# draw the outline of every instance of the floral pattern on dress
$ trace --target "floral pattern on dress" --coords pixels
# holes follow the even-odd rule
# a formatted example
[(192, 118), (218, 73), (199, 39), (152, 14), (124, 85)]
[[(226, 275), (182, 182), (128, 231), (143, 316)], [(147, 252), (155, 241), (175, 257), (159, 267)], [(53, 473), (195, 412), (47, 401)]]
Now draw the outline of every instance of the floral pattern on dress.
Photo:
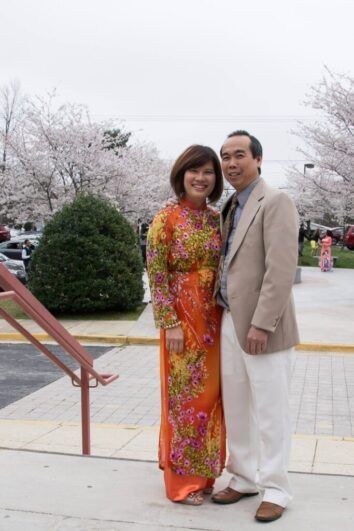
[(169, 289), (169, 283), (171, 276), (175, 273), (187, 273), (192, 271), (199, 270), (199, 284), (207, 288), (213, 285), (219, 259), (221, 245), (219, 227), (219, 214), (211, 209), (207, 208), (201, 209), (192, 209), (187, 206), (174, 205), (166, 208), (156, 215), (149, 230), (147, 240), (147, 261), (155, 321), (157, 326), (163, 328), (171, 326), (178, 321), (175, 306), (175, 293), (171, 293)]
[(218, 213), (207, 207), (198, 209), (185, 202), (178, 205), (167, 207), (155, 217), (148, 234), (147, 263), (154, 314), (156, 325), (163, 329), (180, 322), (184, 333), (184, 352), (180, 354), (167, 352), (162, 334), (161, 352), (166, 374), (166, 386), (162, 385), (168, 431), (161, 439), (168, 445), (165, 452), (167, 464), (178, 475), (214, 478), (220, 475), (224, 465), (225, 443), (222, 408), (220, 396), (219, 357), (220, 310), (212, 296), (221, 245)]

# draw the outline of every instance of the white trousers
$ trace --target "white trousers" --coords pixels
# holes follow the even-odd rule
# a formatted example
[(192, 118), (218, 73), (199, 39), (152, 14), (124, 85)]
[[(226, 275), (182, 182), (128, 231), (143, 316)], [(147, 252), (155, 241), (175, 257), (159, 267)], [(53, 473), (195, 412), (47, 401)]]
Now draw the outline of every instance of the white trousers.
[(227, 469), (232, 475), (229, 486), (237, 491), (250, 493), (259, 491), (263, 492), (263, 500), (285, 507), (292, 498), (287, 469), (289, 461), (292, 429), (290, 416), (289, 391), (292, 367), (295, 360), (295, 350), (291, 349), (269, 354), (249, 355), (242, 350), (236, 335), (230, 311), (224, 311), (222, 320), (221, 343), (221, 359), (222, 391), (229, 451), (229, 458)]

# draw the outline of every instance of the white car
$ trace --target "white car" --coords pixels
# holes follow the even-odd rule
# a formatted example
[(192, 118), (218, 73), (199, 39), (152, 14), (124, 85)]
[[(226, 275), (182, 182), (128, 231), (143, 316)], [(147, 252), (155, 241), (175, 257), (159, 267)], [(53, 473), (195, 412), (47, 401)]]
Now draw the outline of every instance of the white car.
[(24, 284), (27, 282), (27, 276), (25, 268), (23, 262), (19, 260), (12, 260), (8, 258), (8, 257), (1, 253), (0, 254), (0, 263), (2, 263), (9, 271), (9, 272), (13, 274)]

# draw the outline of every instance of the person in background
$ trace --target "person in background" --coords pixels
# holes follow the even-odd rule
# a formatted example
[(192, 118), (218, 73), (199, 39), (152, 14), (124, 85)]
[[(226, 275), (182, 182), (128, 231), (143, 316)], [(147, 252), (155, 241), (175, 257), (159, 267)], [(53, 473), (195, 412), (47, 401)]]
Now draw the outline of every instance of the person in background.
[(27, 273), (28, 273), (33, 247), (30, 241), (31, 240), (26, 239), (23, 246), (22, 251), (22, 260), (24, 264), (26, 272)]
[(140, 245), (143, 261), (145, 267), (146, 265), (146, 259), (147, 239), (147, 235), (149, 227), (149, 223), (143, 222), (140, 226), (140, 232), (139, 230), (140, 238)]
[(220, 198), (223, 188), (222, 172), (217, 155), (210, 147), (194, 145), (185, 150), (177, 159), (171, 171), (170, 182), (179, 202), (166, 207), (155, 216), (148, 233), (147, 264), (155, 321), (160, 330), (161, 424), (159, 444), (159, 466), (164, 472), (166, 495), (172, 501), (197, 506), (203, 503), (205, 494), (211, 493), (215, 479), (222, 473), (225, 459), (225, 439), (220, 382), (220, 345), (219, 341), (221, 309), (213, 298), (214, 283), (219, 260), (221, 241), (219, 225), (219, 213), (212, 210), (207, 204), (207, 200), (212, 203)]
[(306, 233), (305, 228), (303, 223), (300, 224), (300, 225), (298, 237), (298, 253), (299, 257), (302, 257), (303, 250), (304, 246), (304, 242)]
[(311, 255), (313, 256), (317, 256), (317, 251), (319, 246), (318, 245), (317, 241), (315, 239), (311, 239), (310, 243), (311, 249)]
[(320, 264), (321, 270), (322, 272), (326, 272), (330, 271), (332, 267), (331, 248), (333, 235), (332, 231), (328, 230), (327, 229), (326, 234), (323, 239), (322, 237), (321, 244), (321, 251)]
[(312, 234), (310, 243), (311, 247), (311, 255), (313, 256), (317, 256), (318, 250), (319, 249), (320, 233), (319, 229), (316, 229)]

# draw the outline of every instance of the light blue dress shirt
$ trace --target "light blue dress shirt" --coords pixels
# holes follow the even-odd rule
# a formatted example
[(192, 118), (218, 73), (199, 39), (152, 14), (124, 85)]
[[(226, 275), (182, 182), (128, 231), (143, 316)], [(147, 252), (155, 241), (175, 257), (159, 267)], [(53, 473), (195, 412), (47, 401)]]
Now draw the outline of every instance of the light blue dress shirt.
[(250, 185), (237, 195), (238, 203), (234, 216), (232, 228), (229, 235), (227, 243), (226, 252), (222, 274), (221, 280), (220, 291), (217, 297), (217, 301), (219, 305), (223, 306), (224, 308), (229, 309), (229, 306), (227, 292), (227, 275), (230, 253), (232, 242), (234, 238), (236, 229), (242, 215), (244, 207), (250, 195), (259, 182), (261, 178), (257, 178), (249, 184)]

